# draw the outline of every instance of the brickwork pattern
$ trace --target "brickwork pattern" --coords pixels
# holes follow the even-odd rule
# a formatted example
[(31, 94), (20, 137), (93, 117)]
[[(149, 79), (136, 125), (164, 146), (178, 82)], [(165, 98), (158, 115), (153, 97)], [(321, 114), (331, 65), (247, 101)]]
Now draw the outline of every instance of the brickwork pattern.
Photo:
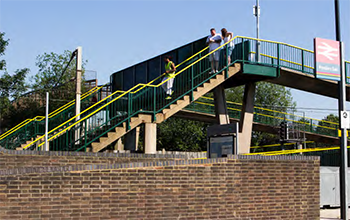
[(234, 156), (229, 158), (201, 160), (168, 161), (147, 163), (135, 163), (122, 166), (130, 168), (117, 168), (112, 164), (93, 169), (83, 166), (75, 171), (49, 172), (0, 176), (0, 219), (171, 219), (265, 219), (304, 219), (309, 220), (319, 219), (319, 159), (315, 157), (262, 157)]
[(7, 150), (0, 147), (0, 174), (2, 173), (1, 171), (6, 169), (25, 168), (40, 168), (61, 167), (65, 167), (73, 165), (107, 164), (122, 163), (140, 162), (155, 161), (162, 161), (182, 159), (188, 158), (190, 156), (195, 153), (169, 154), (149, 154), (123, 153), (103, 153), (81, 152), (57, 152), (51, 151), (47, 152), (41, 151), (21, 151)]

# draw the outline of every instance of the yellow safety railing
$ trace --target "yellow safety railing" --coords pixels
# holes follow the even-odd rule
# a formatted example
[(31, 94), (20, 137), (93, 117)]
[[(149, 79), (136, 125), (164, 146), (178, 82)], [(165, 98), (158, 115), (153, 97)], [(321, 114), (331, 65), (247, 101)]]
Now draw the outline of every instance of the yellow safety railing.
[[(37, 116), (31, 119), (27, 119), (14, 127), (1, 135), (0, 138), (0, 140), (4, 139), (4, 138), (20, 129), (29, 123), (33, 121), (41, 121), (45, 119), (45, 116)], [(55, 110), (48, 115), (49, 118), (51, 118), (55, 116), (68, 108), (75, 104), (75, 100), (73, 100), (69, 102)], [(103, 86), (99, 87), (95, 87), (91, 89), (87, 92), (83, 94), (81, 99), (83, 100), (87, 97), (94, 93), (95, 93), (100, 90)]]
[[(294, 117), (298, 117), (312, 120), (316, 121), (323, 122), (331, 124), (338, 125), (338, 123), (333, 122), (329, 121), (316, 119), (288, 113), (269, 109), (256, 106), (254, 108), (260, 109), (265, 111), (269, 111), (274, 113), (278, 113), (291, 116)], [(259, 115), (266, 117), (274, 118), (282, 120), (284, 120), (285, 119), (280, 117), (258, 113), (254, 112), (254, 114)], [(309, 124), (308, 122), (298, 121), (286, 118), (285, 120), (288, 121), (301, 124)], [(195, 101), (195, 103), (196, 103), (209, 106), (214, 106), (214, 104)], [(336, 128), (329, 127), (320, 125), (315, 125), (318, 127), (334, 130), (336, 130)], [(240, 111), (242, 110), (234, 108), (228, 107), (227, 108), (227, 109), (236, 111)], [(238, 105), (242, 105), (241, 103), (237, 103), (229, 101), (226, 102), (229, 103)], [(202, 98), (210, 100), (213, 100), (213, 98), (207, 97), (202, 97)]]
[[(281, 144), (271, 144), (269, 145), (253, 146), (249, 147), (252, 149), (265, 148), (267, 148), (281, 146)], [(289, 143), (284, 143), (284, 145), (292, 145), (296, 143), (297, 142), (293, 142)], [(304, 143), (314, 143), (314, 141), (303, 141), (305, 142), (301, 142)]]
[[(122, 97), (126, 94), (130, 92), (131, 93), (135, 93), (146, 87), (158, 87), (167, 82), (170, 78), (162, 82), (155, 86), (150, 83), (152, 83), (163, 76), (164, 76), (165, 72), (163, 74), (150, 82), (146, 84), (139, 84), (135, 86), (127, 91), (121, 91), (119, 90), (114, 92), (108, 96), (96, 103), (86, 109), (80, 113), (80, 114), (73, 117), (67, 121), (59, 125), (55, 128), (48, 132), (48, 134), (50, 134), (63, 125), (71, 121), (92, 108), (118, 93), (123, 93), (110, 102), (104, 105), (88, 115), (82, 119), (81, 119), (59, 132), (57, 134), (47, 140), (49, 141), (60, 135), (60, 134), (74, 126), (83, 120), (84, 120), (99, 111), (106, 106)], [(194, 57), (206, 50), (209, 47), (205, 47), (205, 48), (188, 58), (184, 61), (177, 65), (178, 68), (181, 64), (182, 65), (190, 60)], [(186, 67), (180, 71), (174, 74), (176, 76), (184, 71), (189, 68), (189, 66), (193, 65), (203, 59), (204, 58), (201, 58), (196, 61), (190, 65)], [(42, 135), (42, 136), (38, 138), (32, 142), (26, 145), (23, 149), (26, 149), (44, 137), (46, 135)], [(224, 46), (233, 40), (238, 37), (235, 37), (228, 42), (221, 46)], [(209, 54), (213, 53), (219, 49), (218, 47), (217, 49), (213, 51), (204, 57), (208, 56)], [(42, 143), (37, 147), (41, 147), (44, 143)]]
[[(315, 152), (333, 150), (337, 150), (341, 148), (339, 146), (335, 146), (333, 147), (317, 148), (299, 149), (289, 150), (273, 151), (254, 153), (248, 153), (243, 155), (254, 155), (271, 156), (282, 155), (291, 154), (295, 154), (311, 152)], [(350, 146), (347, 147), (350, 148)]]

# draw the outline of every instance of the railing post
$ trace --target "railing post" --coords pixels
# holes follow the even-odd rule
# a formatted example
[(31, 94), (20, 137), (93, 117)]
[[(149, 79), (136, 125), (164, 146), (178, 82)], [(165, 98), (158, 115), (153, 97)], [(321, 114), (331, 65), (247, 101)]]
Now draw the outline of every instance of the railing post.
[(310, 132), (312, 132), (313, 131), (312, 120), (311, 118), (310, 120)]
[(191, 90), (190, 101), (192, 102), (194, 98), (193, 95), (194, 87), (193, 89), (194, 85), (194, 77), (193, 72), (194, 74), (193, 66), (192, 64), (191, 69)]
[(152, 87), (153, 89), (153, 122), (157, 121), (156, 120), (156, 87)]
[(87, 120), (89, 119), (85, 119), (84, 135), (84, 151), (86, 152), (87, 138)]
[(302, 72), (305, 72), (304, 63), (304, 50), (301, 50), (301, 60), (302, 64), (301, 62), (302, 66)]
[(245, 60), (244, 59), (245, 55), (244, 57), (245, 54), (244, 53), (244, 40), (242, 37), (242, 62), (243, 64)]
[(280, 76), (280, 44), (277, 43), (277, 66), (278, 76)]
[(131, 101), (132, 103), (131, 96), (131, 92), (129, 92), (128, 95), (128, 114), (127, 123), (126, 130), (130, 130), (130, 125), (131, 111)]
[(226, 62), (225, 60), (226, 64), (226, 67), (224, 71), (225, 71), (225, 79), (229, 78), (228, 77), (228, 70), (229, 66), (228, 59), (229, 58), (228, 55), (228, 45), (226, 45), (225, 54), (226, 52)]
[[(202, 72), (201, 67), (202, 66), (201, 63), (203, 62), (200, 62), (199, 65), (199, 74), (203, 73)], [(199, 55), (199, 60), (201, 57), (201, 52)]]

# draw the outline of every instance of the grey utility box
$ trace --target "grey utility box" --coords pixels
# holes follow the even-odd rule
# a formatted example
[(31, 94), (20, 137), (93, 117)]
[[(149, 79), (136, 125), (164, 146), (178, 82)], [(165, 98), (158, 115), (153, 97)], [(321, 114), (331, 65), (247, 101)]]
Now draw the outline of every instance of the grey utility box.
[(238, 144), (238, 123), (232, 123), (234, 124), (219, 125), (215, 125), (208, 127), (207, 134), (207, 152), (208, 158), (214, 158), (227, 157), (228, 155), (237, 154)]
[[(333, 167), (321, 166), (320, 169), (320, 192), (321, 190), (320, 200), (321, 206), (336, 206), (336, 207), (340, 206), (340, 193), (339, 172), (339, 167)], [(350, 171), (348, 168), (348, 183), (350, 180)], [(350, 188), (348, 187), (347, 191), (349, 196), (350, 195)], [(348, 202), (350, 202), (350, 200), (348, 196)]]

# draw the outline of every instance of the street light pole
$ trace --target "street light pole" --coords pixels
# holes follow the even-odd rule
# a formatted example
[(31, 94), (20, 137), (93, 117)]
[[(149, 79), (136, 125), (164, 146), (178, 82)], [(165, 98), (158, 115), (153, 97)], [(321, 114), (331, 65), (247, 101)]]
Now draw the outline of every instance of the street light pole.
[[(256, 0), (256, 5), (254, 7), (254, 14), (256, 17), (256, 38), (259, 39), (259, 25), (260, 9), (259, 0)], [(258, 40), (256, 44), (256, 62), (260, 62), (260, 41)]]
[[(340, 181), (340, 197), (341, 215), (341, 219), (346, 220), (348, 219), (347, 208), (348, 210), (348, 203), (347, 199), (348, 195), (347, 188), (347, 172), (348, 168), (347, 149), (347, 130), (344, 126), (341, 128), (340, 147), (340, 162), (341, 160), (339, 173)], [(341, 63), (340, 68), (341, 79), (338, 84), (339, 88), (339, 120), (341, 120), (341, 112), (345, 110), (346, 96), (345, 77), (344, 54), (343, 49), (344, 47), (341, 41), (340, 20), (339, 11), (339, 0), (334, 0), (335, 12), (336, 41), (339, 41), (340, 49), (340, 59)]]

